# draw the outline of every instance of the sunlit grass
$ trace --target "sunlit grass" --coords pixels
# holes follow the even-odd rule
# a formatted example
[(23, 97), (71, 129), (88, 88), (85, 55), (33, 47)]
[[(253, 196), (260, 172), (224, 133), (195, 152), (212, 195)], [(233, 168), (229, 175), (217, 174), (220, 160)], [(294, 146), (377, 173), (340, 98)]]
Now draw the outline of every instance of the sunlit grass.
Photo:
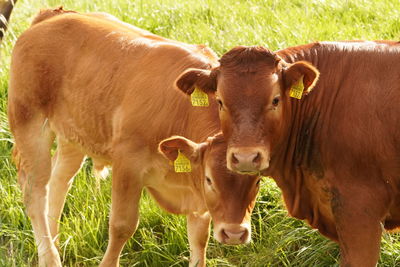
[[(30, 222), (24, 212), (21, 196), (16, 180), (15, 167), (10, 163), (11, 138), (6, 119), (6, 104), (10, 56), (13, 44), (22, 31), (28, 28), (32, 17), (41, 8), (63, 6), (80, 12), (99, 11), (108, 12), (125, 21), (166, 37), (190, 43), (204, 43), (220, 54), (237, 45), (263, 45), (275, 50), (298, 44), (321, 40), (375, 39), (387, 39), (398, 40), (400, 36), (400, 1), (377, 1), (356, 0), (352, 1), (336, 0), (277, 0), (259, 1), (210, 0), (106, 1), (102, 0), (82, 1), (32, 1), (19, 0), (9, 28), (0, 50), (0, 251), (0, 266), (35, 266), (37, 258)], [(337, 266), (339, 254), (337, 246), (300, 221), (288, 217), (282, 202), (280, 191), (271, 180), (265, 180), (253, 217), (253, 242), (247, 246), (227, 247), (210, 240), (208, 252), (208, 266)], [(94, 266), (99, 263), (107, 245), (107, 228), (110, 203), (110, 179), (101, 182), (99, 189), (90, 171), (91, 164), (87, 164), (76, 178), (68, 197), (61, 223), (61, 257), (65, 266)], [(138, 231), (125, 247), (121, 260), (122, 266), (185, 266), (189, 255), (184, 217), (170, 215), (160, 210), (148, 196), (144, 193), (140, 210), (142, 215)], [(400, 238), (398, 234), (385, 234), (383, 239), (380, 266), (400, 266)]]

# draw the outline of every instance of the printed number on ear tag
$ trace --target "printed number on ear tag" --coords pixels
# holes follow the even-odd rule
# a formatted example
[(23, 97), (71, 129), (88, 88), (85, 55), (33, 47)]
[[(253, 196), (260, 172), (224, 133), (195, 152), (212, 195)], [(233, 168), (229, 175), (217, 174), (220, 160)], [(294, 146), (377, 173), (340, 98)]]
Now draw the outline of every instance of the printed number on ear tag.
[(192, 106), (205, 107), (209, 106), (208, 95), (204, 92), (198, 88), (196, 87), (192, 94), (191, 95), (191, 100)]
[(298, 82), (291, 87), (290, 92), (290, 97), (296, 98), (297, 99), (301, 99), (303, 94), (304, 88), (303, 80), (303, 76), (301, 76)]
[(176, 173), (181, 173), (190, 172), (192, 171), (191, 167), (191, 163), (189, 159), (183, 154), (178, 149), (178, 156), (176, 160), (174, 162), (174, 168)]

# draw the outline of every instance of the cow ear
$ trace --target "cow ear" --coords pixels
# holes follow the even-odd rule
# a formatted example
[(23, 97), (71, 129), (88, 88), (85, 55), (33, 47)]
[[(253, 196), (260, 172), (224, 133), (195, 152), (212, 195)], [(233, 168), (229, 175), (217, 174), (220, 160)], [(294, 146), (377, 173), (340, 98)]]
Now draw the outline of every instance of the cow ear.
[(178, 156), (178, 150), (183, 154), (190, 160), (192, 164), (200, 163), (200, 159), (201, 159), (205, 149), (203, 144), (198, 144), (190, 140), (180, 136), (174, 136), (164, 140), (160, 142), (159, 147), (159, 151), (163, 156), (171, 161), (175, 161)]
[(175, 84), (178, 89), (184, 93), (189, 95), (193, 93), (193, 92), (196, 87), (206, 93), (211, 94), (215, 93), (217, 86), (217, 70), (215, 69), (211, 70), (199, 69), (190, 68), (181, 74), (176, 81)]
[(303, 89), (302, 94), (296, 98), (301, 98), (301, 96), (306, 95), (312, 91), (318, 80), (320, 74), (318, 70), (311, 64), (305, 61), (300, 61), (289, 65), (284, 71), (284, 80), (285, 90), (291, 90), (295, 87)]

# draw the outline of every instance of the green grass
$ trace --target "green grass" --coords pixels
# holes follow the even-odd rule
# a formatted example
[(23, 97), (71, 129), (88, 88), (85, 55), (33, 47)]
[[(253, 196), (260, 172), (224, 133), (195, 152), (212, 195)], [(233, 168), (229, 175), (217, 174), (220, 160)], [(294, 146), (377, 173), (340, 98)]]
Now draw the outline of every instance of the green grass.
[[(6, 113), (9, 62), (12, 47), (17, 37), (29, 26), (31, 18), (40, 8), (60, 6), (82, 12), (93, 11), (106, 11), (125, 21), (166, 37), (190, 43), (202, 43), (208, 45), (220, 55), (235, 45), (263, 45), (275, 50), (290, 46), (320, 40), (375, 39), (387, 39), (398, 40), (400, 35), (400, 2), (395, 0), (372, 1), (362, 0), (347, 1), (333, 0), (271, 0), (267, 1), (255, 0), (244, 1), (224, 0), (197, 0), (119, 1), (119, 5), (112, 1), (96, 0), (88, 1), (20, 0), (12, 16), (11, 26), (0, 48), (0, 221), (0, 266), (36, 266), (37, 258), (30, 222), (24, 212), (20, 190), (17, 185), (15, 170), (9, 158), (12, 140), (7, 124)], [(208, 266), (337, 266), (339, 252), (336, 244), (329, 241), (300, 221), (288, 217), (281, 199), (280, 192), (272, 180), (265, 180), (253, 216), (253, 240), (250, 245), (233, 247), (222, 246), (213, 240), (209, 242), (208, 257)], [(87, 164), (76, 178), (74, 185), (68, 196), (61, 224), (61, 256), (65, 266), (94, 266), (99, 263), (107, 245), (107, 224), (110, 205), (110, 179), (103, 181), (98, 189), (91, 173), (91, 164)], [(185, 266), (189, 255), (186, 236), (185, 217), (173, 216), (161, 211), (145, 193), (141, 202), (141, 221), (137, 232), (126, 246), (121, 257), (121, 266)], [(380, 266), (400, 266), (400, 236), (396, 234), (385, 234), (382, 243)]]

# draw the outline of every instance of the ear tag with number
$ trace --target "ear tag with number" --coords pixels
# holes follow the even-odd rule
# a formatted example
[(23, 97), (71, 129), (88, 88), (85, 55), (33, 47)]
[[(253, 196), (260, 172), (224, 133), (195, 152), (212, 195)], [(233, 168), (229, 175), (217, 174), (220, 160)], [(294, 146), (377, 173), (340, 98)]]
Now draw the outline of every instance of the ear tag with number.
[(192, 171), (191, 167), (191, 163), (189, 159), (182, 153), (178, 149), (178, 156), (174, 162), (174, 168), (176, 173), (181, 173), (190, 172)]
[(191, 100), (192, 106), (205, 107), (209, 106), (208, 95), (204, 92), (198, 88), (196, 87), (192, 94), (191, 95)]
[(297, 99), (301, 99), (303, 94), (304, 89), (303, 78), (305, 76), (301, 76), (298, 82), (294, 84), (291, 88), (289, 94), (290, 92), (290, 97), (296, 98)]

